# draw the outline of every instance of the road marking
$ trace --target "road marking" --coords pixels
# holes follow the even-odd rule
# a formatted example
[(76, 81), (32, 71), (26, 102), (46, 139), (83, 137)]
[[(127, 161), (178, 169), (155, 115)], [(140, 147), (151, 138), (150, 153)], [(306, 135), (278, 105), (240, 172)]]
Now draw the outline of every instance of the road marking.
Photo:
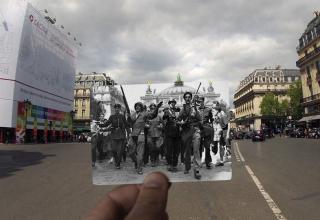
[(234, 143), (234, 149), (233, 147), (234, 151), (234, 152), (237, 162), (240, 162), (240, 159), (238, 153), (236, 144), (237, 142)]
[(287, 220), (287, 218), (283, 215), (281, 210), (280, 209), (276, 204), (269, 194), (267, 193), (261, 183), (255, 175), (251, 169), (248, 165), (245, 165), (246, 168), (248, 172), (251, 177), (262, 195), (265, 199), (270, 208), (278, 220)]
[[(253, 180), (257, 187), (260, 192), (266, 201), (268, 205), (278, 220), (287, 220), (287, 218), (283, 215), (281, 210), (280, 209), (276, 204), (269, 194), (267, 193), (259, 180), (255, 175), (252, 170), (248, 165), (245, 165), (245, 167), (247, 171)], [(236, 141), (236, 146), (235, 153), (237, 150), (237, 152), (240, 156), (241, 161), (244, 162), (245, 160), (240, 150), (237, 142)]]
[(245, 160), (241, 152), (240, 151), (238, 144), (238, 142), (236, 142), (236, 148), (240, 157), (241, 161), (244, 162), (245, 162)]

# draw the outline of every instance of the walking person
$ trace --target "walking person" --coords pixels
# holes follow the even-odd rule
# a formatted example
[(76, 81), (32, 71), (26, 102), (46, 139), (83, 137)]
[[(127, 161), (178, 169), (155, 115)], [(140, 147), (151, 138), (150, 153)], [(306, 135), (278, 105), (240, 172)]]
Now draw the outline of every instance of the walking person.
[(124, 147), (126, 138), (126, 134), (130, 132), (128, 123), (124, 115), (120, 113), (121, 108), (121, 104), (115, 104), (114, 107), (115, 113), (109, 117), (108, 121), (106, 122), (107, 130), (111, 130), (111, 148), (114, 160), (115, 160), (115, 165), (117, 169), (120, 169), (121, 158), (124, 150)]
[[(92, 167), (96, 166), (97, 155), (97, 151), (98, 149), (99, 157), (99, 162), (102, 162), (103, 156), (103, 150), (102, 141), (103, 135), (101, 131), (104, 117), (102, 102), (94, 100), (91, 104), (91, 111), (90, 109), (91, 115), (90, 114), (91, 120), (91, 125), (90, 123), (92, 136), (91, 137), (91, 145), (92, 163)], [(79, 137), (83, 136), (81, 134)]]
[(166, 148), (167, 154), (166, 156), (168, 164), (168, 171), (174, 172), (178, 171), (177, 167), (178, 163), (178, 159), (180, 147), (180, 132), (179, 130), (180, 128), (177, 122), (177, 119), (180, 109), (175, 107), (177, 101), (173, 99), (168, 101), (168, 103), (170, 107), (164, 110), (163, 120), (165, 121), (164, 133)]
[(200, 105), (198, 109), (201, 119), (202, 124), (201, 131), (200, 153), (201, 156), (203, 151), (205, 151), (205, 160), (206, 168), (211, 170), (212, 166), (211, 164), (212, 160), (210, 153), (210, 145), (212, 141), (213, 137), (213, 132), (212, 123), (213, 121), (212, 112), (210, 108), (206, 107), (204, 103), (205, 99), (204, 97), (200, 97), (199, 100)]
[(132, 126), (132, 131), (128, 141), (129, 149), (129, 156), (131, 157), (135, 164), (135, 168), (136, 168), (138, 174), (143, 174), (142, 170), (143, 162), (143, 158), (145, 147), (145, 125), (148, 119), (149, 120), (155, 118), (158, 114), (158, 109), (162, 106), (162, 102), (159, 103), (156, 108), (153, 112), (149, 112), (145, 111), (144, 106), (141, 102), (137, 102), (134, 106), (135, 111), (132, 115), (128, 115), (128, 121), (131, 128)]
[[(159, 158), (160, 148), (163, 143), (162, 131), (163, 127), (163, 121), (162, 119), (158, 114), (155, 118), (147, 120), (146, 126), (147, 132), (147, 145), (149, 149), (150, 158), (151, 162), (151, 166), (154, 167), (158, 165), (159, 163)], [(150, 113), (155, 111), (157, 107), (154, 103), (151, 103), (149, 107), (150, 111)]]
[(193, 106), (191, 102), (192, 98), (192, 93), (186, 91), (183, 96), (185, 103), (179, 114), (178, 119), (179, 123), (182, 127), (181, 136), (181, 143), (185, 148), (185, 169), (184, 174), (188, 174), (191, 168), (191, 153), (193, 149), (193, 165), (194, 177), (197, 179), (201, 179), (200, 169), (201, 163), (200, 152), (199, 147), (200, 149), (200, 133), (201, 119), (198, 111), (195, 105), (195, 99), (193, 104)]

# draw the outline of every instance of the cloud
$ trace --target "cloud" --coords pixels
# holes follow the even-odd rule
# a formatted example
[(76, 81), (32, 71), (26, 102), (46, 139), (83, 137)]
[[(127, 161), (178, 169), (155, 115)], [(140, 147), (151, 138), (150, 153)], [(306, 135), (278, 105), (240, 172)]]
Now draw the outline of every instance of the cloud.
[[(38, 9), (48, 9), (51, 14), (57, 18), (57, 23), (62, 25), (82, 42), (83, 46), (79, 48), (79, 53), (77, 71), (86, 72), (105, 72), (111, 75), (117, 82), (136, 83), (145, 83), (147, 79), (156, 82), (163, 82), (174, 81), (177, 73), (181, 73), (184, 80), (189, 81), (205, 77), (222, 80), (228, 80), (233, 88), (246, 76), (257, 68), (280, 65), (285, 68), (296, 68), (295, 63), (298, 58), (295, 50), (300, 36), (313, 16), (312, 12), (320, 7), (317, 0), (309, 0), (308, 3), (299, 0), (265, 1), (259, 0), (255, 1), (233, 0), (228, 1), (210, 0), (180, 0), (176, 1), (166, 0), (159, 1), (143, 0), (136, 1), (130, 0), (84, 0), (80, 1), (60, 0), (53, 1), (35, 0), (30, 2)], [(7, 1), (0, 0), (0, 7)]]

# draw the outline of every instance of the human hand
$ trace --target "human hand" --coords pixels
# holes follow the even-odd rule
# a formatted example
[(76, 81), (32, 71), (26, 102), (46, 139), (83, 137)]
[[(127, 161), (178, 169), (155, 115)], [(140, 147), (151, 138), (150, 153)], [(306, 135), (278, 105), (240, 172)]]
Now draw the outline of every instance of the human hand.
[(86, 220), (112, 220), (114, 219), (137, 220), (135, 219), (144, 220), (150, 219), (155, 220), (168, 220), (169, 218), (166, 209), (168, 191), (171, 185), (166, 176), (159, 172), (154, 172), (145, 177), (143, 185), (129, 185), (121, 186), (108, 193), (96, 207), (90, 213)]

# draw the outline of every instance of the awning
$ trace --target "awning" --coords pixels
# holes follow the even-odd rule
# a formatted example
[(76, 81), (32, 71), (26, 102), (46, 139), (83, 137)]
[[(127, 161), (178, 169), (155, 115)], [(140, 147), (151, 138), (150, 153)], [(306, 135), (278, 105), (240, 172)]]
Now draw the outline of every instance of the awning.
[(303, 117), (303, 118), (298, 121), (300, 122), (306, 122), (316, 120), (320, 120), (320, 115), (312, 115), (314, 116), (309, 116)]

